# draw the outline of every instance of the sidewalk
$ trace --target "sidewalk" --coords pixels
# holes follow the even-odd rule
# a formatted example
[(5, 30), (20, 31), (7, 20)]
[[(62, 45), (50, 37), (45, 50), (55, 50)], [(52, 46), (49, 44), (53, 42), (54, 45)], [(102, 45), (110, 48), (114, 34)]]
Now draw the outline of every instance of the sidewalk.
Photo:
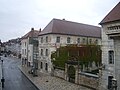
[(41, 90), (93, 90), (82, 86), (71, 83), (59, 78), (48, 75), (38, 72), (38, 77), (33, 77), (32, 74), (28, 74), (29, 69), (27, 67), (21, 66), (23, 67), (19, 66), (20, 70), (31, 80), (32, 83), (33, 81), (33, 85), (34, 84)]

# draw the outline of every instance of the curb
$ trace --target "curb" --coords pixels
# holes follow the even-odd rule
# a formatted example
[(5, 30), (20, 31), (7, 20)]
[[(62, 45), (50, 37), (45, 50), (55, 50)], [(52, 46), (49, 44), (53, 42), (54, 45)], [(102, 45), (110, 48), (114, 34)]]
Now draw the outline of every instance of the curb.
[(34, 82), (26, 75), (24, 71), (22, 71), (20, 66), (18, 66), (18, 67), (23, 74), (34, 86), (39, 90), (40, 90)]

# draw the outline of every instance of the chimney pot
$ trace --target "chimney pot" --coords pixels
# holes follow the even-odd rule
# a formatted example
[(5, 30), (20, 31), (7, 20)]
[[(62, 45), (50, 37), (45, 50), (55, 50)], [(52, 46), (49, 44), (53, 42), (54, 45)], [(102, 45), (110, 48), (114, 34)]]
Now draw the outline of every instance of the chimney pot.
[(39, 32), (41, 32), (41, 28), (40, 27)]
[(35, 30), (33, 29), (35, 28), (31, 28), (31, 31)]

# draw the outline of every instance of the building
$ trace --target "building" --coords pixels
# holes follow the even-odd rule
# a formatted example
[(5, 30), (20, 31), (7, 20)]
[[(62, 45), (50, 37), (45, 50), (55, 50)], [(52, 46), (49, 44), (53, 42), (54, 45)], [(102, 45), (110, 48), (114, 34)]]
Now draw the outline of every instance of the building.
[(103, 89), (101, 89), (101, 90), (113, 88), (112, 85), (113, 81), (116, 80), (117, 80), (117, 85), (118, 89), (116, 90), (120, 90), (120, 1), (105, 17), (100, 23), (100, 24), (102, 27), (102, 59), (103, 67), (102, 72), (101, 85)]
[(8, 53), (9, 56), (10, 54), (17, 57), (20, 57), (21, 51), (21, 38), (15, 38), (17, 39), (12, 39), (8, 41), (3, 43), (5, 47), (5, 51), (4, 49), (5, 53)]
[(26, 34), (22, 37), (21, 44), (21, 55), (22, 65), (31, 66), (33, 66), (33, 61), (34, 51), (33, 53), (34, 49), (34, 44), (37, 43), (33, 41), (39, 40), (38, 39), (38, 35), (40, 31), (34, 30), (34, 28), (31, 28), (31, 31)]
[(51, 53), (53, 53), (58, 48), (61, 46), (65, 46), (71, 44), (76, 44), (80, 45), (93, 44), (101, 45), (101, 31), (100, 27), (90, 25), (79, 23), (68, 21), (64, 20), (66, 19), (61, 20), (57, 19), (53, 19), (39, 34), (39, 58), (38, 65), (39, 63), (38, 68), (39, 68), (41, 72), (50, 73), (51, 73), (52, 64), (51, 61)]

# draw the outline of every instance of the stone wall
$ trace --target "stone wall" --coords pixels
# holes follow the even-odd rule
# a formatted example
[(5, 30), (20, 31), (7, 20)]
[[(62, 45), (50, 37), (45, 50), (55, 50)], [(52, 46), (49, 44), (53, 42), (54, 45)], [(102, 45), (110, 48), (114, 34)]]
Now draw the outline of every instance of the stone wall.
[[(98, 75), (97, 75), (86, 73), (81, 72), (80, 74), (79, 72), (79, 77), (76, 79), (78, 79), (78, 83), (75, 84), (78, 84), (92, 88), (96, 90), (99, 90), (99, 79)], [(54, 76), (67, 80), (65, 78), (65, 71), (64, 70), (56, 69), (54, 71)]]
[(97, 90), (99, 90), (99, 77), (97, 75), (86, 73), (80, 73), (79, 76), (79, 84), (82, 85), (93, 88)]
[(65, 71), (64, 70), (56, 69), (54, 71), (54, 76), (64, 79), (65, 79)]

